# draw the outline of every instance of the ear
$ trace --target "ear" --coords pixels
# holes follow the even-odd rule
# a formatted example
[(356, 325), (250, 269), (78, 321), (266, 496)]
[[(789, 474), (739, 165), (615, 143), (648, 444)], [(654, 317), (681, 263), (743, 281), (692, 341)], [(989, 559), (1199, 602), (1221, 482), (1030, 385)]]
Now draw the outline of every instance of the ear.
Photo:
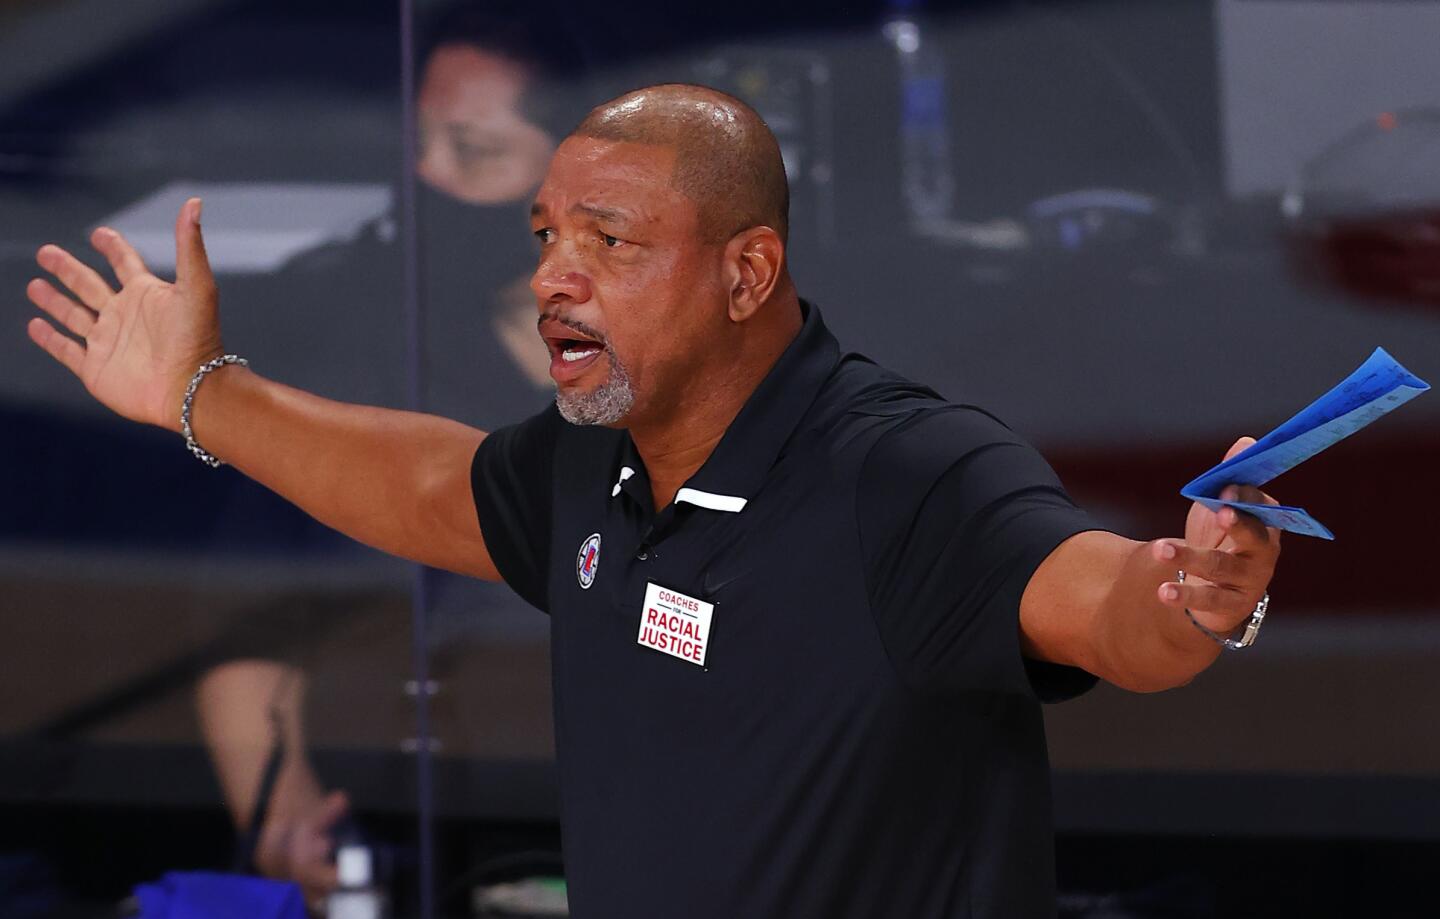
[(724, 263), (729, 292), (728, 314), (732, 322), (744, 322), (756, 314), (772, 295), (784, 272), (784, 244), (774, 230), (764, 225), (745, 230), (733, 237), (726, 245)]

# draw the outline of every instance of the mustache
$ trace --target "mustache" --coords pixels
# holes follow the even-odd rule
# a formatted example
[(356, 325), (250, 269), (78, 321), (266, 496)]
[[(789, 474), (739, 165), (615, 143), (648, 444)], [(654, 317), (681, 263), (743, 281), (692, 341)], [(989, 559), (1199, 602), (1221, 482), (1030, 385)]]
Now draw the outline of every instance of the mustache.
[(587, 337), (608, 348), (608, 340), (603, 333), (585, 323), (561, 315), (558, 310), (548, 310), (537, 319), (537, 327), (548, 321), (554, 321)]

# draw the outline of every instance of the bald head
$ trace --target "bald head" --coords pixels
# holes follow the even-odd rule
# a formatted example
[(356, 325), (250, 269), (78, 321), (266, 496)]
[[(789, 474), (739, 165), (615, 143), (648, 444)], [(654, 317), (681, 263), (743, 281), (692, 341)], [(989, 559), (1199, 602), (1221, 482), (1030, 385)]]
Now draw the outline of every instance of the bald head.
[(789, 191), (778, 143), (758, 113), (739, 99), (706, 87), (684, 84), (665, 84), (635, 90), (596, 107), (574, 131), (573, 136), (668, 147), (676, 150), (676, 162), (670, 184), (697, 205), (702, 233), (709, 241), (723, 241), (748, 228), (768, 225), (785, 241), (788, 230)]

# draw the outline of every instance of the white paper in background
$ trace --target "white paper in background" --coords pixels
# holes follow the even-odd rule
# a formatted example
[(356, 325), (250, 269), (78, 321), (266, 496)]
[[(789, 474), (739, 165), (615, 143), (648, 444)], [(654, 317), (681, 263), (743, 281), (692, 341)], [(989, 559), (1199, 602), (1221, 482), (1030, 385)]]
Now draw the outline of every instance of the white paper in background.
[(132, 243), (152, 270), (172, 274), (175, 267), (174, 223), (180, 208), (186, 199), (197, 196), (204, 200), (202, 224), (210, 264), (216, 273), (270, 273), (302, 253), (330, 243), (341, 243), (354, 239), (365, 226), (391, 212), (392, 191), (388, 185), (372, 184), (253, 183), (198, 183), (178, 181), (161, 188), (127, 208), (96, 223), (117, 229)]

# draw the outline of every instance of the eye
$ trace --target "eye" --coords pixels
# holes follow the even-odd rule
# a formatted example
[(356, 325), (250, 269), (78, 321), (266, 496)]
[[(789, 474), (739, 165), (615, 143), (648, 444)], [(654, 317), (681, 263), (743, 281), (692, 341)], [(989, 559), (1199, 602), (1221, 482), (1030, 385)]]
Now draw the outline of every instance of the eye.
[(546, 227), (534, 231), (533, 235), (542, 243), (547, 243), (551, 241), (554, 232), (553, 229)]
[(623, 240), (620, 239), (609, 234), (601, 233), (601, 237), (606, 247), (614, 248), (622, 244)]

